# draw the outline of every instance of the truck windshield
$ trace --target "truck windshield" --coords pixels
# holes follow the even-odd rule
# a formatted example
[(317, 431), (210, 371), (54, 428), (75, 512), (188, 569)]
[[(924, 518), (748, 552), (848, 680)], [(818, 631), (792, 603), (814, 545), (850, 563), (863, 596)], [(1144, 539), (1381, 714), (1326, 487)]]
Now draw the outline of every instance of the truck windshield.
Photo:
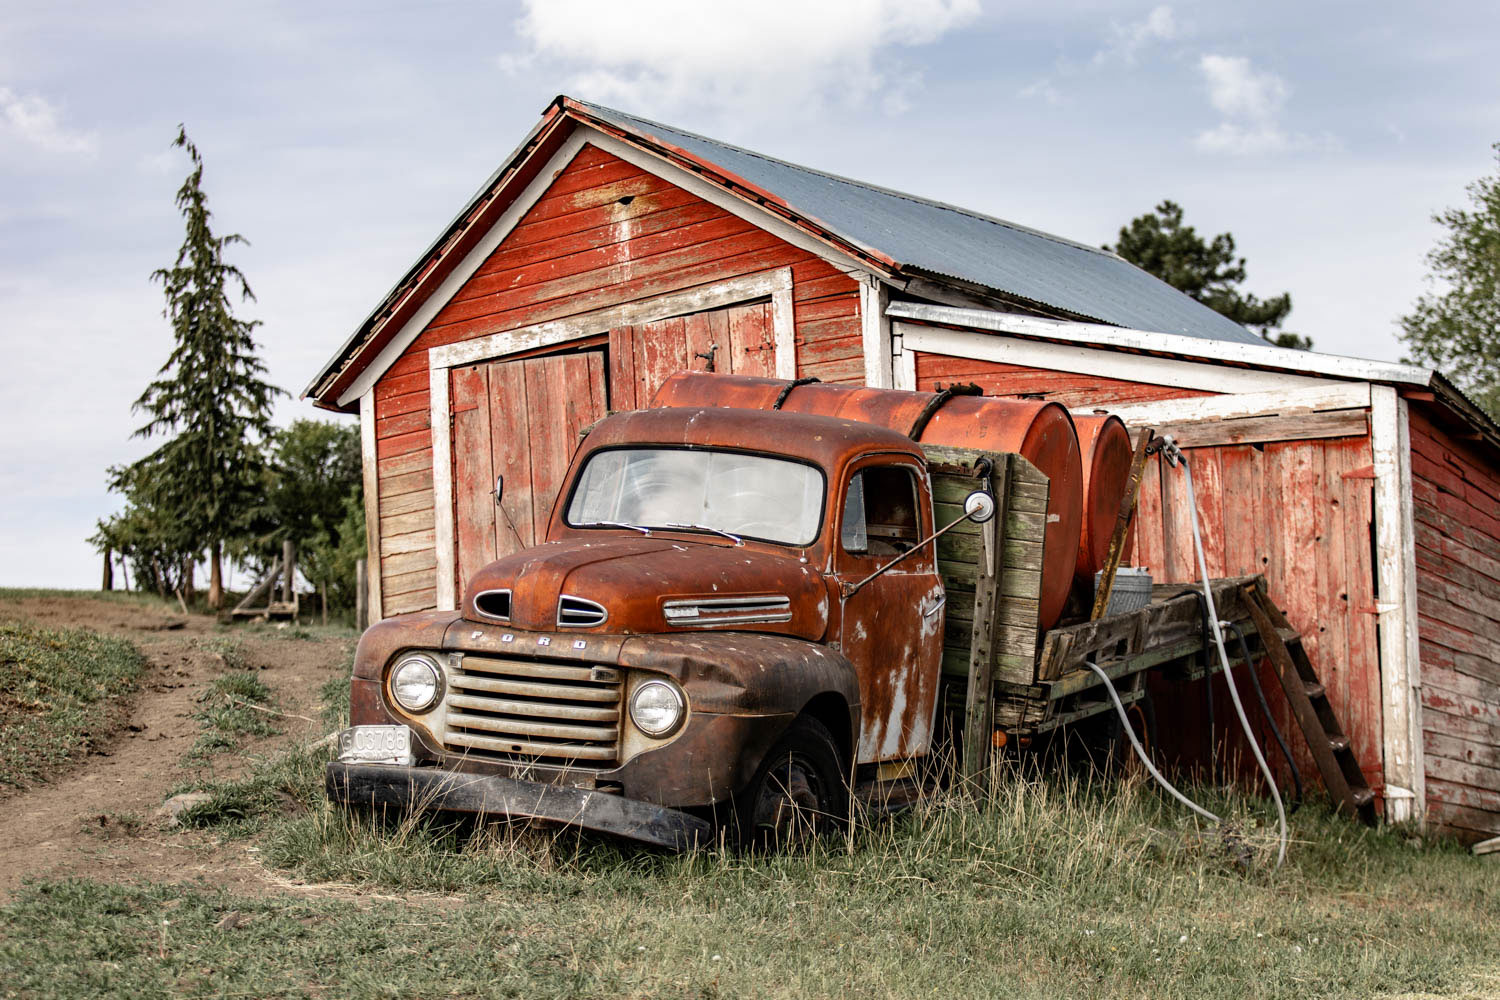
[(790, 460), (726, 451), (671, 448), (624, 448), (599, 451), (589, 458), (582, 471), (567, 510), (566, 520), (574, 528), (613, 523), (650, 528), (685, 530), (682, 524), (791, 545), (809, 545), (817, 538), (824, 501), (824, 477), (818, 468)]

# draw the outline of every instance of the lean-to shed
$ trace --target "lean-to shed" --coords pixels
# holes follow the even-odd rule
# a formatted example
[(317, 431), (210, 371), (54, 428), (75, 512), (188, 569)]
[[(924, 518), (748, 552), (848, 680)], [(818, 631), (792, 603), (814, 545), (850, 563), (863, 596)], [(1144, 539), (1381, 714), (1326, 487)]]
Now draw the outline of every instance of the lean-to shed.
[[(697, 369), (929, 389), (936, 383), (976, 382), (990, 395), (1045, 395), (1084, 413), (1106, 407), (1136, 426), (1165, 427), (1189, 449), (1213, 573), (1262, 572), (1308, 646), (1388, 818), (1425, 817), (1472, 840), (1500, 833), (1500, 429), (1439, 374), (1426, 369), (1279, 349), (1108, 252), (965, 210), (848, 180), (565, 97), (550, 104), (540, 122), (331, 358), (306, 391), (321, 407), (361, 413), (373, 607), (384, 616), (455, 604), (462, 581), (480, 565), (538, 537), (580, 429), (607, 411), (643, 406), (671, 372)], [(1158, 581), (1191, 581), (1188, 513), (1178, 472), (1153, 465), (1143, 496), (1133, 561), (1150, 566)], [(490, 490), (504, 474), (506, 517), (497, 526)]]

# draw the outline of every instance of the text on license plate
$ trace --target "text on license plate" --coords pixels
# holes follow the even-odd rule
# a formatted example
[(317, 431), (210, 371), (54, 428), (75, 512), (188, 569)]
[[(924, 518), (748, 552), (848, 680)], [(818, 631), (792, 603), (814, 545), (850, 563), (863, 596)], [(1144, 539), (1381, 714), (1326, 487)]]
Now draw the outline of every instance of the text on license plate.
[(411, 733), (408, 727), (400, 725), (377, 725), (373, 726), (355, 726), (341, 732), (339, 738), (339, 760), (361, 762), (411, 764), (414, 760), (411, 748)]

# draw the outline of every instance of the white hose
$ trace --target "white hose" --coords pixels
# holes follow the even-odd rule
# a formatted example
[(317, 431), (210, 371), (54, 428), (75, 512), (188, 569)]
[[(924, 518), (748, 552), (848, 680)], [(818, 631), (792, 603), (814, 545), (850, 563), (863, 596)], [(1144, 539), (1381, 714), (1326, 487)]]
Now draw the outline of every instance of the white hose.
[[(1185, 474), (1188, 506), (1192, 513), (1192, 535), (1214, 640), (1234, 707), (1256, 761), (1269, 786), (1278, 813), (1279, 833), (1278, 868), (1283, 864), (1288, 842), (1287, 820), (1284, 806), (1276, 783), (1249, 723), (1234, 682), (1212, 593), (1200, 531), (1198, 514), (1191, 472), (1187, 459), (1168, 438), (1168, 447), (1174, 451)], [(1211, 682), (1211, 673), (1204, 678), (1206, 683)]]
[(1122, 723), (1124, 730), (1141, 762), (1156, 781), (1179, 801), (1198, 814), (1215, 823), (1223, 823), (1219, 817), (1190, 800), (1166, 779), (1153, 764), (1135, 734), (1125, 710), (1110, 679), (1104, 671), (1091, 661), (1084, 661), (1084, 665), (1093, 671), (1101, 679)]

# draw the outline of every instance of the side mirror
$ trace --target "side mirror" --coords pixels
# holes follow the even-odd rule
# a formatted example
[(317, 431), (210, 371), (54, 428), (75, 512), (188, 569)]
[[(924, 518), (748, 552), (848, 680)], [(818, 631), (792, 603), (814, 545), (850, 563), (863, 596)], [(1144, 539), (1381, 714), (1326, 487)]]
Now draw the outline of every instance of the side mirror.
[(994, 499), (989, 493), (980, 490), (969, 493), (964, 502), (963, 508), (966, 517), (975, 523), (982, 524), (987, 522), (993, 518), (996, 512), (996, 504)]
[(494, 501), (497, 507), (500, 505), (503, 492), (504, 477), (501, 475), (496, 477), (495, 485), (493, 491)]

